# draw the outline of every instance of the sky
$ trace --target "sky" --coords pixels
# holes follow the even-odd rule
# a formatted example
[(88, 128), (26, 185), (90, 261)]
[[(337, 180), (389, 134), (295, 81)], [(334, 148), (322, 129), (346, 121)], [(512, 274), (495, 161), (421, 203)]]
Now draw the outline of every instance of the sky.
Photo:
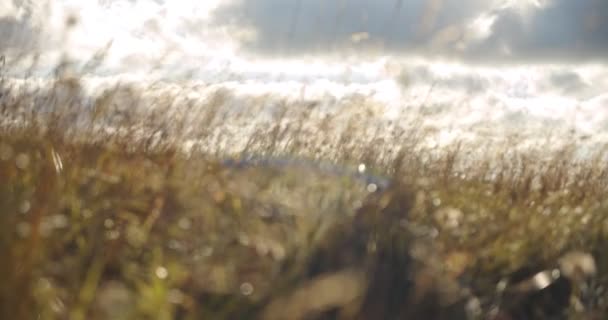
[(601, 0), (511, 0), (339, 0), (335, 1), (313, 0), (252, 0), (235, 2), (222, 8), (216, 13), (215, 22), (221, 25), (232, 25), (238, 28), (250, 28), (256, 36), (246, 42), (246, 48), (265, 54), (324, 54), (328, 52), (349, 48), (360, 53), (375, 52), (380, 48), (386, 52), (397, 54), (447, 58), (474, 63), (559, 62), (606, 61), (605, 51), (608, 47), (608, 2)]
[(341, 97), (359, 92), (373, 95), (391, 108), (424, 104), (453, 112), (444, 116), (469, 125), (489, 120), (477, 114), (491, 114), (493, 120), (513, 123), (514, 127), (525, 126), (531, 121), (558, 127), (573, 126), (587, 135), (608, 130), (608, 0), (219, 0), (193, 1), (177, 0), (0, 0), (0, 38), (0, 49), (18, 75), (38, 56), (36, 71), (42, 74), (50, 72), (64, 59), (83, 64), (103, 56), (98, 65), (86, 74), (91, 77), (160, 77), (174, 79), (191, 78), (214, 83), (237, 83), (240, 91), (252, 93), (288, 90), (305, 99), (315, 92), (328, 93)]

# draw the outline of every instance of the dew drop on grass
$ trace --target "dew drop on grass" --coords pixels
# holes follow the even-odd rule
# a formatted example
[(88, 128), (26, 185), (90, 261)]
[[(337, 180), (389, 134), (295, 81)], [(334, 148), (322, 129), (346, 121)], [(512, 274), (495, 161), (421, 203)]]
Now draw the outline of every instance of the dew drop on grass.
[(441, 204), (442, 203), (440, 198), (434, 198), (432, 201), (434, 206), (439, 207)]
[(68, 226), (68, 220), (66, 216), (61, 214), (56, 214), (58, 215), (54, 215), (50, 218), (53, 220), (51, 220), (53, 227), (59, 229), (64, 228)]
[(243, 234), (239, 234), (238, 238), (238, 242), (242, 245), (245, 246), (249, 246), (251, 242), (249, 236), (245, 235), (247, 234), (241, 233)]
[(377, 191), (378, 188), (376, 184), (372, 183), (367, 185), (367, 190), (369, 193), (373, 193)]
[(114, 222), (113, 220), (108, 218), (104, 222), (104, 226), (108, 229), (112, 228), (114, 226)]
[(106, 232), (106, 238), (109, 240), (117, 240), (120, 236), (120, 232), (117, 230), (110, 230)]
[(83, 209), (82, 211), (82, 215), (84, 219), (88, 219), (92, 217), (93, 216), (93, 212), (89, 209)]
[(168, 276), (168, 271), (165, 267), (161, 266), (158, 266), (155, 271), (155, 275), (160, 279), (166, 279)]
[(178, 241), (174, 239), (172, 239), (168, 241), (167, 246), (171, 249), (177, 251), (179, 251), (183, 249), (183, 245)]
[(27, 169), (30, 163), (29, 155), (21, 153), (16, 157), (15, 161), (16, 167), (22, 170), (23, 170)]
[(185, 230), (189, 230), (191, 227), (191, 220), (187, 218), (183, 217), (185, 218), (181, 218), (178, 222), (178, 226), (182, 229)]
[(245, 282), (240, 285), (240, 291), (243, 295), (248, 296), (250, 295), (254, 292), (254, 288), (252, 284), (248, 282)]
[(145, 242), (147, 237), (145, 232), (144, 232), (140, 226), (133, 224), (131, 224), (127, 227), (126, 232), (126, 239), (129, 244), (130, 245), (136, 248), (138, 248), (142, 246)]
[(360, 173), (364, 173), (366, 170), (366, 165), (362, 163), (360, 164), (359, 164), (358, 168), (358, 172)]
[(463, 214), (461, 210), (454, 208), (447, 207), (438, 210), (435, 214), (435, 218), (438, 223), (443, 227), (450, 229), (455, 229), (460, 225), (463, 218)]
[(172, 289), (168, 292), (167, 297), (168, 302), (172, 303), (173, 304), (179, 304), (183, 303), (184, 299), (184, 295), (180, 290), (176, 289)]
[(19, 212), (23, 214), (24, 214), (28, 213), (31, 208), (31, 204), (30, 202), (26, 200), (27, 201), (23, 201), (19, 207)]

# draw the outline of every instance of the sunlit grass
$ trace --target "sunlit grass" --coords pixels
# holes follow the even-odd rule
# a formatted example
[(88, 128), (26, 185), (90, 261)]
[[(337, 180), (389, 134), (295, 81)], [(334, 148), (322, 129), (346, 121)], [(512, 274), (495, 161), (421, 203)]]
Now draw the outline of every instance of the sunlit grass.
[[(496, 285), (524, 269), (539, 271), (554, 268), (566, 252), (579, 251), (593, 255), (597, 269), (588, 298), (573, 290), (572, 298), (585, 306), (581, 309), (567, 303), (552, 308), (582, 319), (608, 314), (608, 303), (604, 297), (608, 279), (608, 260), (604, 253), (608, 238), (606, 149), (582, 156), (577, 154), (576, 139), (546, 151), (543, 145), (521, 150), (516, 136), (476, 150), (462, 142), (439, 149), (425, 143), (433, 132), (422, 127), (400, 128), (363, 128), (370, 101), (354, 99), (337, 114), (324, 113), (313, 103), (283, 101), (266, 121), (246, 128), (247, 114), (227, 110), (230, 93), (219, 89), (203, 102), (192, 101), (177, 94), (151, 95), (129, 86), (117, 86), (90, 98), (83, 93), (78, 79), (62, 79), (54, 85), (29, 91), (3, 83), (0, 101), (2, 124), (0, 139), (0, 267), (0, 318), (15, 319), (174, 319), (308, 319), (463, 318), (474, 300), (483, 315), (502, 303)], [(240, 155), (259, 156), (270, 161), (229, 162)], [(392, 184), (384, 189), (376, 183), (388, 176)], [(369, 177), (356, 172), (360, 163), (365, 164)], [(287, 158), (309, 159), (304, 161), (278, 161)], [(253, 110), (265, 101), (251, 101)]]

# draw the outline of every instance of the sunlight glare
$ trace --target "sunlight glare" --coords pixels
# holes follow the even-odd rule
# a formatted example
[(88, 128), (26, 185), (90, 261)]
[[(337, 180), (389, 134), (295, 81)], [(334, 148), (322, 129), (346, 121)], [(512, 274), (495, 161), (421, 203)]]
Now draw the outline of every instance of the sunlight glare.
[(549, 5), (550, 0), (505, 0), (500, 8), (507, 9), (513, 9), (523, 15), (527, 15), (533, 12), (533, 11), (545, 8)]

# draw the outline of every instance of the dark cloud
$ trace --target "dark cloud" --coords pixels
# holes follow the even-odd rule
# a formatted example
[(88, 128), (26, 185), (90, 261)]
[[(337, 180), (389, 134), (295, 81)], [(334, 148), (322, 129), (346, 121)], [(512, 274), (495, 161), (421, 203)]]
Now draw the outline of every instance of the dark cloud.
[(556, 68), (558, 69), (549, 70), (544, 74), (543, 78), (539, 80), (537, 84), (541, 90), (555, 93), (559, 95), (574, 97), (581, 100), (586, 100), (605, 93), (606, 91), (606, 82), (601, 79), (587, 76), (585, 77), (578, 72), (567, 68)]
[(495, 57), (495, 59), (506, 59), (544, 61), (569, 61), (573, 62), (604, 61), (608, 58), (608, 4), (607, 0), (552, 0), (546, 8), (539, 10), (530, 16), (520, 15), (510, 9), (497, 12), (498, 16), (493, 26), (491, 36), (485, 41), (470, 49), (468, 53), (474, 56), (483, 57)]
[(20, 51), (32, 49), (39, 42), (41, 31), (33, 25), (32, 21), (34, 17), (34, 13), (35, 1), (29, 0), (12, 0), (12, 6), (19, 9), (19, 16), (4, 16), (0, 17), (0, 50), (5, 51), (9, 49), (14, 49)]
[[(349, 48), (363, 51), (381, 48), (390, 51), (416, 51), (428, 44), (433, 33), (454, 25), (461, 26), (482, 11), (490, 8), (490, 1), (484, 0), (374, 0), (241, 0), (222, 7), (215, 12), (215, 21), (219, 24), (253, 28), (258, 36), (256, 40), (245, 44), (247, 49), (266, 54), (326, 53), (333, 50)], [(367, 33), (367, 36), (356, 42), (356, 34)]]
[(17, 18), (9, 16), (0, 17), (0, 40), (0, 50), (3, 51), (10, 49), (25, 50), (32, 48), (37, 42), (37, 33), (28, 22), (27, 20), (18, 20)]
[(443, 76), (438, 75), (431, 70), (429, 65), (424, 64), (422, 65), (410, 66), (406, 67), (402, 73), (397, 78), (400, 84), (405, 87), (409, 87), (417, 84), (430, 85), (434, 88), (457, 89), (468, 94), (477, 94), (482, 93), (492, 86), (492, 82), (487, 78), (477, 73), (467, 72), (451, 74), (447, 76), (443, 75)]
[(554, 88), (559, 90), (561, 93), (569, 95), (575, 95), (580, 93), (587, 89), (588, 85), (584, 81), (581, 76), (577, 73), (572, 71), (561, 71), (557, 72), (553, 72), (548, 75), (549, 85)]
[[(253, 29), (257, 35), (257, 39), (243, 43), (245, 50), (268, 55), (324, 54), (350, 50), (363, 54), (375, 52), (379, 49), (386, 53), (396, 53), (464, 59), (473, 62), (510, 62), (533, 61), (538, 62), (607, 60), (608, 45), (608, 0), (552, 0), (543, 8), (530, 8), (524, 12), (514, 8), (497, 8), (501, 1), (478, 0), (238, 0), (218, 9), (215, 14), (215, 23)], [(482, 15), (496, 16), (488, 38), (471, 41), (469, 24)], [(353, 42), (353, 34), (366, 32), (369, 38), (363, 37)]]

